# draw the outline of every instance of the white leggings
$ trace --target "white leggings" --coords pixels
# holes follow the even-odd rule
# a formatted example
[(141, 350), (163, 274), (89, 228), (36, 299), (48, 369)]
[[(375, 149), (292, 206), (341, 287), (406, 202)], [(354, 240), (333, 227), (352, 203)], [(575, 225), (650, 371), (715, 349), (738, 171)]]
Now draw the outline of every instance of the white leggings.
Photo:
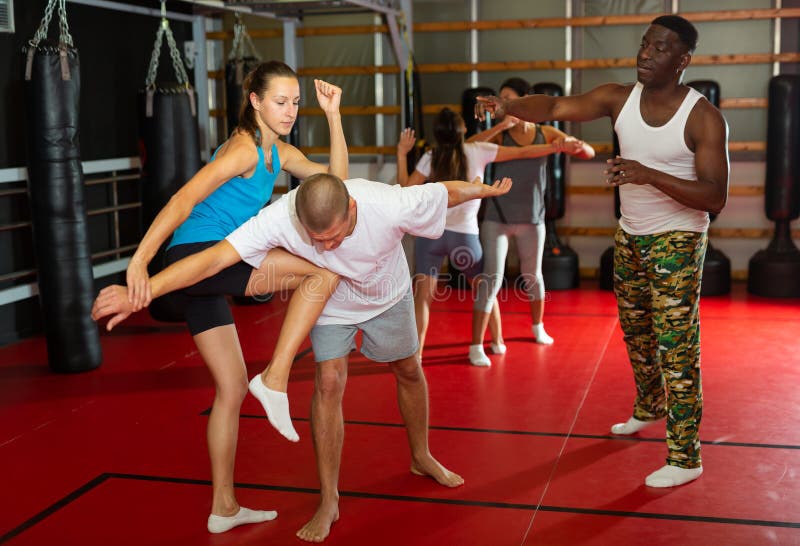
[(477, 295), (474, 306), (475, 310), (490, 312), (502, 284), (509, 245), (509, 236), (515, 237), (520, 261), (520, 271), (523, 278), (522, 285), (530, 300), (542, 300), (544, 296), (544, 283), (542, 273), (542, 260), (545, 238), (545, 225), (522, 223), (505, 224), (492, 221), (483, 221), (480, 233), (484, 253), (483, 277), (487, 282), (478, 283)]

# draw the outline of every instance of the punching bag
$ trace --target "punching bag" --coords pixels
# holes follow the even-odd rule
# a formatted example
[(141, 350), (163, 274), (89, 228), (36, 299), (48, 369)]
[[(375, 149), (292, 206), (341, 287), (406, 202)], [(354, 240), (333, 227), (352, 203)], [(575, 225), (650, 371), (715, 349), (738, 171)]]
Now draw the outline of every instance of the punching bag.
[[(731, 263), (728, 257), (709, 242), (704, 261), (701, 286), (701, 296), (712, 296), (728, 294), (731, 289)], [(694, 80), (686, 84), (704, 95), (707, 100), (718, 109), (720, 104), (720, 88), (718, 82), (711, 80)], [(710, 214), (711, 223), (716, 219), (716, 215)]]
[[(140, 152), (142, 169), (141, 180), (143, 225), (147, 228), (176, 191), (201, 168), (196, 110), (197, 97), (189, 81), (166, 16), (165, 4), (162, 0), (162, 18), (156, 37), (144, 89), (139, 93), (138, 101)], [(183, 299), (180, 293), (172, 293), (154, 299), (148, 307), (151, 316), (157, 320), (171, 322), (184, 322)], [(163, 37), (166, 37), (177, 84), (156, 85), (161, 46)], [(148, 265), (148, 272), (151, 277), (164, 268), (164, 251), (169, 241), (162, 246)]]
[(258, 66), (261, 61), (261, 57), (256, 50), (252, 41), (242, 21), (241, 14), (235, 12), (234, 37), (230, 53), (225, 68), (225, 77), (227, 132), (229, 136), (238, 123), (238, 117), (243, 95), (243, 85), (246, 75)]
[(461, 107), (461, 111), (466, 127), (465, 139), (466, 139), (486, 129), (480, 126), (480, 121), (474, 117), (474, 112), (475, 106), (477, 102), (477, 97), (496, 95), (494, 89), (487, 87), (476, 87), (467, 89), (462, 92)]
[[(605, 250), (600, 257), (599, 288), (603, 290), (613, 291), (614, 275), (614, 253), (615, 247), (612, 245)], [(619, 220), (621, 217), (621, 203), (620, 198), (619, 189), (616, 185), (613, 189), (615, 217)], [(612, 127), (613, 143), (613, 150), (612, 157), (617, 157), (620, 153), (619, 141), (615, 131), (614, 132)]]
[(408, 174), (412, 173), (425, 148), (423, 105), (420, 78), (413, 56), (409, 56), (408, 65), (400, 80), (401, 88), (403, 124), (401, 129), (410, 128), (414, 130), (417, 144), (407, 153), (407, 166)]
[(244, 77), (252, 70), (258, 66), (259, 60), (254, 57), (247, 57), (229, 60), (225, 66), (226, 115), (227, 123), (227, 133), (229, 136), (238, 124), (239, 111), (243, 96), (243, 87)]
[[(548, 177), (545, 195), (546, 212), (545, 221), (546, 232), (544, 252), (542, 259), (542, 271), (545, 285), (548, 289), (557, 290), (576, 288), (579, 284), (579, 263), (577, 253), (567, 245), (560, 241), (556, 231), (555, 220), (562, 218), (565, 213), (565, 204), (566, 200), (565, 189), (566, 158), (564, 153), (552, 154), (548, 157)], [(538, 83), (531, 87), (530, 94), (542, 94), (550, 96), (563, 96), (563, 90), (561, 86), (555, 83)], [(547, 122), (563, 132), (562, 121)]]
[[(192, 114), (191, 102), (184, 87), (157, 88), (151, 95), (151, 114), (148, 118), (148, 91), (140, 91), (138, 98), (139, 127), (140, 137), (142, 210), (143, 226), (149, 226), (159, 212), (182, 185), (192, 177), (201, 167), (197, 120)], [(152, 300), (148, 310), (154, 319), (167, 322), (184, 322), (184, 316), (180, 298), (172, 293)], [(148, 273), (153, 276), (164, 268), (164, 253), (167, 243), (165, 243), (148, 265)]]
[(766, 297), (789, 298), (800, 298), (800, 252), (791, 239), (790, 222), (800, 216), (800, 137), (800, 74), (785, 74), (771, 78), (769, 86), (768, 122), (765, 194), (765, 211), (767, 217), (775, 222), (774, 236), (766, 249), (758, 252), (749, 260), (748, 291), (753, 294)]
[[(80, 84), (79, 57), (68, 34), (62, 35), (59, 43), (47, 42), (46, 36), (49, 19), (47, 15), (35, 37), (25, 49), (25, 77), (28, 186), (39, 287), (49, 366), (55, 372), (81, 372), (97, 368), (102, 360), (98, 329), (91, 316), (94, 293), (92, 266), (84, 196), (84, 188), (79, 145), (79, 106)], [(65, 12), (61, 9), (62, 33), (66, 27)]]

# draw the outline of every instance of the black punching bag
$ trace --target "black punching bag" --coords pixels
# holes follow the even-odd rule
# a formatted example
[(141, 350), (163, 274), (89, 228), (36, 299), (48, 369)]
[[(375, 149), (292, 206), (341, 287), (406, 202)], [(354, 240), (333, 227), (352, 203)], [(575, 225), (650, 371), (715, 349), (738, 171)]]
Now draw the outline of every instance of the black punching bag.
[[(542, 261), (542, 271), (545, 285), (548, 289), (557, 290), (576, 288), (579, 284), (579, 263), (577, 253), (567, 245), (560, 241), (556, 231), (555, 220), (562, 218), (565, 213), (565, 204), (566, 200), (565, 189), (566, 156), (562, 153), (548, 155), (548, 177), (545, 195), (546, 209), (545, 223), (546, 229), (545, 246)], [(550, 96), (563, 96), (563, 90), (561, 86), (555, 83), (536, 83), (530, 90), (530, 94), (542, 94)], [(547, 123), (563, 131), (563, 124), (559, 121)]]
[(476, 87), (467, 89), (462, 92), (461, 108), (462, 116), (465, 122), (466, 128), (465, 139), (466, 139), (486, 129), (480, 125), (480, 120), (475, 118), (474, 113), (475, 106), (477, 102), (477, 97), (495, 95), (495, 91), (491, 88), (487, 87)]
[(404, 71), (400, 80), (401, 85), (402, 111), (403, 120), (401, 129), (410, 128), (414, 130), (417, 144), (407, 153), (407, 167), (409, 175), (413, 172), (418, 161), (421, 157), (426, 145), (424, 135), (424, 123), (422, 93), (419, 73), (412, 55), (409, 59), (410, 69)]
[(245, 76), (259, 65), (259, 60), (251, 56), (229, 60), (225, 66), (226, 113), (227, 125), (227, 133), (230, 135), (238, 123), (239, 112), (243, 97), (243, 85)]
[(84, 188), (79, 146), (79, 109), (80, 77), (78, 52), (74, 47), (50, 43), (43, 39), (25, 50), (27, 60), (25, 81), (27, 134), (28, 184), (39, 287), (49, 364), (52, 370), (58, 372), (78, 372), (96, 369), (101, 363), (102, 357), (97, 326), (90, 317), (94, 296), (93, 276), (84, 197)]
[[(599, 285), (599, 289), (611, 291), (614, 289), (614, 255), (615, 247), (611, 246), (604, 251), (600, 258)], [(615, 217), (619, 220), (621, 216), (621, 205), (619, 187), (613, 187)], [(617, 157), (620, 153), (619, 141), (615, 131), (612, 128), (613, 140), (613, 148), (612, 157)]]
[[(141, 180), (143, 225), (149, 227), (156, 215), (166, 204), (174, 193), (201, 168), (197, 120), (192, 111), (192, 101), (197, 99), (188, 95), (195, 92), (179, 86), (171, 88), (157, 88), (152, 93), (152, 108), (148, 108), (148, 91), (139, 92), (139, 122), (142, 175)], [(171, 322), (182, 322), (184, 318), (180, 297), (168, 294), (152, 301), (148, 308), (152, 317), (157, 320)], [(166, 243), (149, 264), (148, 271), (152, 277), (164, 267), (163, 253)]]
[[(728, 257), (709, 242), (705, 257), (702, 275), (701, 296), (712, 296), (728, 294), (731, 289), (731, 263)], [(720, 105), (720, 88), (718, 82), (711, 80), (695, 80), (686, 84), (704, 95), (707, 100), (718, 109)], [(710, 217), (712, 222), (717, 218), (713, 213)]]
[[(465, 140), (475, 134), (491, 128), (494, 121), (491, 116), (487, 114), (483, 123), (476, 119), (474, 115), (474, 111), (477, 101), (477, 97), (495, 95), (496, 93), (494, 89), (486, 87), (467, 88), (462, 94), (461, 114), (466, 126)], [(493, 164), (491, 163), (486, 166), (484, 174), (484, 183), (493, 184)], [(479, 221), (483, 220), (483, 210), (487, 203), (482, 203), (479, 215)], [(409, 163), (409, 170), (412, 171), (413, 167)]]
[(765, 189), (765, 210), (767, 217), (775, 222), (774, 236), (767, 248), (756, 253), (749, 261), (748, 291), (753, 294), (766, 297), (789, 298), (800, 298), (800, 253), (791, 238), (790, 222), (800, 217), (800, 117), (800, 74), (786, 74), (773, 77), (770, 81), (769, 88), (767, 154), (767, 163)]

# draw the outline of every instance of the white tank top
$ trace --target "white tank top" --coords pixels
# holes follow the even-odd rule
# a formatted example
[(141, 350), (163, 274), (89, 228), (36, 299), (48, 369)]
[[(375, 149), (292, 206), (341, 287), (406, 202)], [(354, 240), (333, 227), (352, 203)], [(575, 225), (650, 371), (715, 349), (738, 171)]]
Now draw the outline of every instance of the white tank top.
[[(643, 165), (685, 180), (697, 180), (693, 153), (686, 145), (684, 136), (686, 123), (695, 103), (704, 95), (691, 88), (679, 108), (667, 123), (658, 127), (649, 126), (642, 117), (640, 107), (642, 84), (637, 81), (619, 114), (614, 126), (619, 141), (621, 157), (638, 161)], [(651, 185), (624, 184), (620, 186), (621, 216), (619, 223), (623, 230), (632, 235), (647, 235), (671, 231), (706, 232), (709, 224), (709, 217), (707, 212), (686, 207)]]

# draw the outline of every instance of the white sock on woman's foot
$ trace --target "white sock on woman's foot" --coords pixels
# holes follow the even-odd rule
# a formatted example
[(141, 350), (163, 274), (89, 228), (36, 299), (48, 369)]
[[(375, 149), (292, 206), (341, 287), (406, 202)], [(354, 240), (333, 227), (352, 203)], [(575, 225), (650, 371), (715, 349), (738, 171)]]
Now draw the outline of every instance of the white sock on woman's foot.
[(645, 480), (645, 484), (650, 487), (661, 488), (674, 487), (688, 483), (696, 479), (701, 475), (703, 471), (702, 467), (694, 468), (683, 468), (670, 465), (666, 465), (648, 476)]
[(656, 421), (641, 421), (631, 416), (627, 422), (623, 423), (619, 423), (612, 425), (611, 430), (612, 434), (625, 435), (633, 434), (654, 423)]
[(501, 343), (497, 344), (495, 343), (491, 343), (490, 349), (493, 354), (505, 354), (507, 350), (507, 348), (505, 344)]
[(534, 336), (536, 343), (541, 344), (549, 345), (554, 343), (554, 339), (547, 334), (542, 323), (532, 325), (532, 332)]
[(491, 366), (491, 362), (485, 353), (484, 349), (482, 344), (477, 344), (469, 346), (469, 359), (472, 365), (482, 367), (487, 367)]
[(290, 416), (288, 398), (287, 394), (267, 388), (262, 381), (260, 373), (249, 382), (249, 391), (262, 405), (267, 415), (270, 424), (289, 440), (296, 443), (299, 439), (299, 436), (293, 426)]
[(277, 517), (277, 511), (265, 511), (251, 510), (241, 506), (239, 510), (234, 516), (219, 516), (211, 514), (208, 519), (207, 528), (210, 533), (222, 533), (244, 524), (258, 523), (273, 520)]

